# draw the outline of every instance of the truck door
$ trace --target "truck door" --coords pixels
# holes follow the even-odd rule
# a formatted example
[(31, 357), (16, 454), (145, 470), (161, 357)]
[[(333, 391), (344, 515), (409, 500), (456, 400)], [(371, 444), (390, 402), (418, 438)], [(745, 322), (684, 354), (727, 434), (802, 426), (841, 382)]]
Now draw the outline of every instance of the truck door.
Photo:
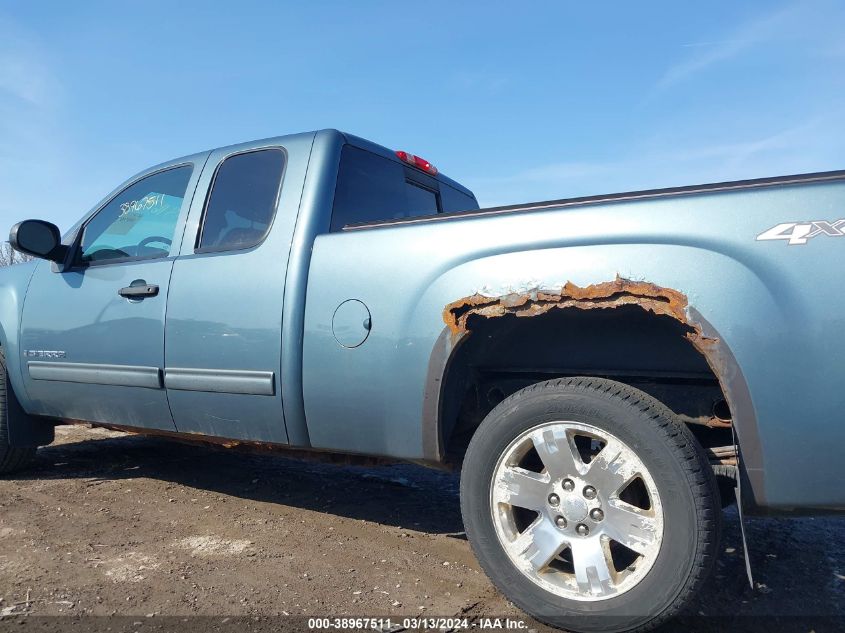
[(177, 430), (220, 437), (282, 443), (288, 442), (282, 409), (280, 369), (281, 363), (281, 325), (287, 264), (311, 142), (311, 138), (291, 141), (292, 145), (229, 148), (212, 152), (200, 181), (197, 197), (192, 205), (180, 256), (174, 264), (166, 324), (165, 383)]
[(48, 262), (39, 262), (27, 292), (22, 315), (21, 343), (24, 384), (36, 414), (137, 427), (175, 430), (161, 378), (164, 366), (164, 321), (170, 276), (190, 202), (206, 154), (147, 173), (125, 187), (82, 224), (69, 267), (60, 272)]

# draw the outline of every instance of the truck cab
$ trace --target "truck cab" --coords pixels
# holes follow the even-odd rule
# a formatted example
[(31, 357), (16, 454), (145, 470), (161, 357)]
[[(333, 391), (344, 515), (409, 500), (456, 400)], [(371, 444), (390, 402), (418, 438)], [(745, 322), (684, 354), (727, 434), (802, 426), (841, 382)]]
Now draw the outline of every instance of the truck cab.
[[(10, 377), (28, 414), (51, 418), (281, 444), (308, 445), (301, 386), (301, 353), (304, 304), (311, 245), (315, 237), (356, 223), (474, 209), (478, 206), (472, 192), (438, 172), (430, 163), (404, 151), (396, 152), (333, 129), (251, 142), (188, 156), (154, 166), (120, 185), (64, 236), (62, 256), (35, 264), (21, 314), (19, 370)], [(13, 346), (14, 337), (6, 337), (4, 349)]]

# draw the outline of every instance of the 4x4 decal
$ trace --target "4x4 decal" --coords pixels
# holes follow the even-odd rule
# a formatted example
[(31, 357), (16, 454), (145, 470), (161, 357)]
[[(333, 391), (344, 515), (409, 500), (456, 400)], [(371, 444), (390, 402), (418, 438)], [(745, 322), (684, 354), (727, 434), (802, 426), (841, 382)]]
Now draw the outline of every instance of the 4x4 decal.
[(810, 239), (819, 235), (825, 235), (833, 237), (845, 237), (845, 218), (834, 222), (824, 221), (795, 222), (781, 223), (757, 236), (756, 241), (786, 240), (788, 245), (804, 245)]

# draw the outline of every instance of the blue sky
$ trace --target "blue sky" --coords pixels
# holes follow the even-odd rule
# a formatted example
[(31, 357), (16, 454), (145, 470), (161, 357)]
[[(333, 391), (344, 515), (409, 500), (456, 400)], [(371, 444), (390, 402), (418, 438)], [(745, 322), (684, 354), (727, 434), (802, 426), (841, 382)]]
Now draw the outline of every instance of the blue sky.
[(133, 2), (0, 0), (0, 230), (25, 217), (44, 217), (66, 229), (122, 180), (147, 166), (210, 147), (303, 130), (336, 127), (426, 157), (447, 174), (473, 188), (483, 206), (616, 191), (845, 168), (845, 4), (826, 0), (799, 2), (437, 2), (233, 2), (157, 1)]

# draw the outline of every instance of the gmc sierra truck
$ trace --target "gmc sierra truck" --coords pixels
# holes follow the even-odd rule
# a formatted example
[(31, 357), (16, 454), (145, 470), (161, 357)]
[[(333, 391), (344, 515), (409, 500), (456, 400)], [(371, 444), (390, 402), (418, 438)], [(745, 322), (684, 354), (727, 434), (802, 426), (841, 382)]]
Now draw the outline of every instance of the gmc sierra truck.
[(461, 504), (466, 533), (483, 570), (512, 602), (546, 623), (576, 631), (648, 629), (677, 614), (707, 579), (718, 550), (721, 508), (739, 495), (743, 512), (813, 512), (845, 509), (841, 464), (845, 440), (845, 350), (842, 264), (845, 260), (845, 171), (477, 209), (474, 195), (421, 158), (330, 129), (220, 148), (154, 166), (119, 186), (63, 236), (52, 223), (28, 219), (11, 229), (12, 246), (39, 259), (0, 271), (0, 349), (2, 353), (0, 467), (5, 474), (25, 466), (38, 447), (53, 441), (54, 425), (81, 421), (125, 430), (303, 450), (388, 458), (461, 468)]

